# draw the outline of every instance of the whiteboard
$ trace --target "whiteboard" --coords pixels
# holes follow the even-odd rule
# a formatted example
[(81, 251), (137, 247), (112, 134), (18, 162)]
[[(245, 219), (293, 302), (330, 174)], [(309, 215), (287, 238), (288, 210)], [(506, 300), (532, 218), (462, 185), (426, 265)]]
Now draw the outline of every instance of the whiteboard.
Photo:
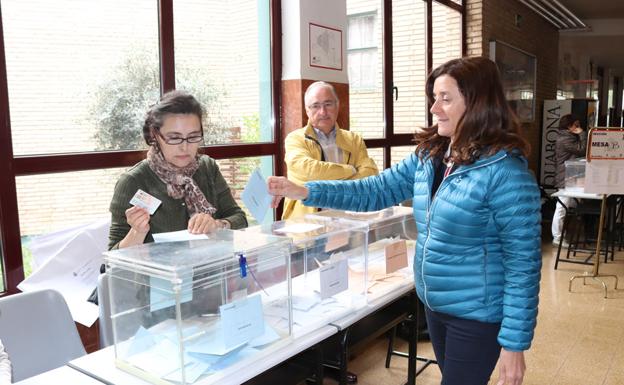
[(624, 129), (620, 128), (595, 128), (589, 131), (587, 157), (585, 183), (585, 192), (589, 193), (606, 194), (624, 194)]

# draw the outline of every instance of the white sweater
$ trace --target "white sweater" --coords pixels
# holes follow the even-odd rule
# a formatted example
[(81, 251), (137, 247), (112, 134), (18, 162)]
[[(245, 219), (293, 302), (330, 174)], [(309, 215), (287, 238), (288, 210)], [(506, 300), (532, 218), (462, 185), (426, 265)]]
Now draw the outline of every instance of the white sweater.
[(11, 369), (11, 363), (2, 343), (0, 339), (0, 385), (11, 384), (11, 376), (12, 378)]

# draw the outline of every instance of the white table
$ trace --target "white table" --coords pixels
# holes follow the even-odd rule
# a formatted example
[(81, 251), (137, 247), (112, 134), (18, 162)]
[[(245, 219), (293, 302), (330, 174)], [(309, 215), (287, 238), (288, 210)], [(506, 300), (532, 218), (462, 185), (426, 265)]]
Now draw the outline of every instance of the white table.
[[(336, 327), (327, 325), (292, 341), (272, 354), (254, 362), (243, 371), (225, 371), (216, 373), (196, 382), (194, 385), (221, 384), (225, 385), (242, 383), (283, 362), (306, 349), (337, 333)], [(151, 383), (115, 367), (114, 348), (111, 346), (71, 361), (69, 365), (77, 368), (91, 375), (95, 378), (100, 378), (108, 383), (116, 385), (147, 385)]]
[(562, 197), (582, 199), (591, 199), (600, 200), (603, 198), (603, 194), (587, 193), (583, 191), (575, 189), (560, 189), (550, 195), (556, 197)]
[(392, 291), (385, 294), (385, 295), (378, 298), (373, 302), (369, 303), (365, 307), (361, 308), (347, 316), (330, 323), (332, 325), (336, 327), (340, 330), (343, 330), (350, 326), (354, 323), (373, 313), (382, 307), (405, 295), (414, 289), (414, 283), (413, 279), (406, 280), (405, 284)]
[(67, 366), (64, 366), (57, 368), (23, 380), (15, 383), (21, 385), (45, 385), (60, 384), (83, 385), (102, 385), (101, 382), (89, 376)]

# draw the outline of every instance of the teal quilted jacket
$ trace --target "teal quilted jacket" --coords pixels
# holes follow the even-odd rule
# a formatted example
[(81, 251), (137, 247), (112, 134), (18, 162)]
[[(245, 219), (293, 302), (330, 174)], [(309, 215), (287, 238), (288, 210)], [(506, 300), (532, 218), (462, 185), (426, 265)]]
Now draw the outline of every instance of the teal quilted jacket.
[(418, 230), (414, 265), (416, 291), (422, 302), (432, 310), (462, 318), (502, 324), (498, 339), (502, 347), (510, 351), (523, 351), (530, 347), (536, 323), (541, 263), (540, 194), (534, 176), (528, 171), (525, 158), (513, 153), (501, 151), (495, 155), (481, 158), (473, 164), (459, 167), (441, 183), (435, 197), (430, 197), (433, 178), (433, 163), (429, 158), (422, 161), (414, 154), (378, 175), (355, 181), (328, 181), (308, 182), (309, 195), (304, 204), (311, 206), (360, 211), (379, 210), (412, 198), (414, 215)]

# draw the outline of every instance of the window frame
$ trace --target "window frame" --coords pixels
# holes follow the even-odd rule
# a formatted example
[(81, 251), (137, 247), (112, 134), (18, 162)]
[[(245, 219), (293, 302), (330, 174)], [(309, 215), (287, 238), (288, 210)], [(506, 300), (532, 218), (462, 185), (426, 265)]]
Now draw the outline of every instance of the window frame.
[[(389, 168), (391, 164), (391, 147), (412, 145), (413, 134), (394, 133), (394, 106), (393, 65), (392, 0), (383, 0), (382, 4), (383, 52), (383, 94), (384, 134), (384, 138), (365, 139), (367, 148), (383, 148), (384, 158), (383, 168)], [(461, 5), (449, 0), (423, 0), (426, 4), (426, 73), (430, 73), (432, 69), (433, 57), (432, 30), (433, 24), (432, 3), (436, 2), (460, 13), (461, 17), (461, 38), (462, 56), (466, 55), (466, 6), (463, 0)], [(427, 106), (425, 106), (428, 126), (432, 124), (432, 116)]]
[[(12, 145), (2, 14), (0, 7), (0, 237), (0, 257), (4, 262), (5, 291), (2, 295), (18, 292), (17, 286), (24, 278), (16, 187), (16, 176), (101, 169), (119, 167), (128, 167), (145, 158), (145, 151), (137, 150), (14, 156)], [(284, 149), (280, 115), (281, 97), (282, 53), (281, 0), (268, 0), (270, 9), (272, 110), (273, 116), (273, 142), (264, 143), (206, 146), (201, 151), (216, 159), (237, 158), (261, 156), (272, 156), (275, 175), (284, 175)], [(409, 134), (395, 134), (393, 124), (392, 9), (392, 0), (382, 0), (382, 13), (375, 13), (382, 24), (375, 26), (383, 28), (383, 56), (382, 60), (384, 122), (384, 138), (364, 140), (368, 148), (383, 148), (385, 169), (391, 166), (391, 147), (411, 145), (413, 136)], [(175, 88), (175, 68), (173, 26), (173, 0), (158, 0), (160, 72), (162, 93)], [(427, 4), (426, 49), (427, 73), (431, 71), (432, 55), (432, 1), (436, 2), (461, 13), (461, 25), (462, 55), (466, 54), (466, 6), (464, 2), (460, 5), (450, 0), (424, 0)], [(427, 111), (428, 124), (432, 123), (432, 115)], [(281, 217), (281, 207), (277, 210), (276, 217)]]
[[(20, 176), (64, 172), (93, 170), (120, 167), (129, 167), (145, 158), (146, 150), (106, 151), (80, 152), (76, 153), (14, 156), (12, 146), (4, 38), (1, 8), (0, 9), (0, 221), (1, 252), (0, 256), (4, 260), (5, 292), (0, 295), (10, 294), (18, 292), (17, 285), (24, 279), (23, 260), (21, 245), (16, 186), (16, 178)], [(280, 119), (275, 118), (273, 122), (273, 142), (262, 143), (208, 146), (203, 146), (200, 151), (215, 159), (238, 158), (261, 156), (272, 156), (275, 175), (283, 175)], [(173, 0), (158, 0), (158, 18), (161, 94), (175, 88), (174, 28), (173, 23)], [(270, 11), (271, 61), (272, 111), (273, 117), (279, 117), (279, 93), (281, 81), (281, 0), (268, 0)], [(278, 209), (277, 215), (282, 215)]]

